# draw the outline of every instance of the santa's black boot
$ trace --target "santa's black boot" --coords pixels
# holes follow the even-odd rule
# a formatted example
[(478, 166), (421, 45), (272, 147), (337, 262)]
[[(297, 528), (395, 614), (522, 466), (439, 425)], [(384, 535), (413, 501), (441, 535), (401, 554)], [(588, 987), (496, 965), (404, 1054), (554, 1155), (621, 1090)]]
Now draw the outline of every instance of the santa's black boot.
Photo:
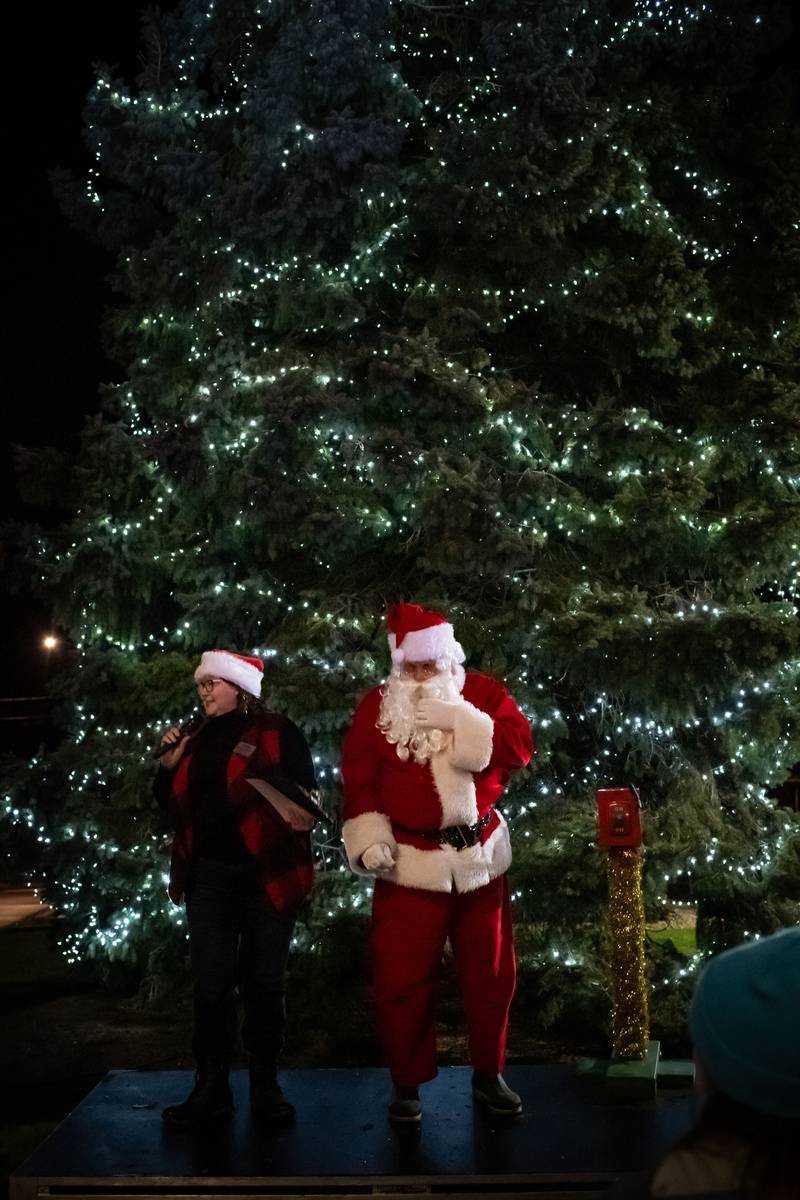
[(250, 1101), (252, 1113), (256, 1123), (270, 1125), (291, 1123), (295, 1115), (295, 1108), (283, 1093), (277, 1079), (277, 1070), (274, 1062), (267, 1062), (251, 1056), (249, 1063), (250, 1089)]
[(169, 1106), (162, 1111), (162, 1118), (168, 1130), (182, 1132), (198, 1128), (206, 1128), (226, 1122), (233, 1114), (234, 1104), (229, 1082), (229, 1067), (227, 1063), (204, 1059), (198, 1065), (193, 1089), (182, 1103)]
[(414, 1087), (396, 1087), (393, 1093), (392, 1099), (388, 1107), (389, 1120), (394, 1124), (409, 1125), (418, 1125), (422, 1118), (422, 1109), (418, 1089)]
[(516, 1116), (522, 1112), (522, 1102), (520, 1096), (511, 1090), (506, 1083), (501, 1074), (481, 1072), (474, 1070), (472, 1081), (472, 1090), (474, 1098), (486, 1107), (488, 1111), (494, 1114), (504, 1116)]

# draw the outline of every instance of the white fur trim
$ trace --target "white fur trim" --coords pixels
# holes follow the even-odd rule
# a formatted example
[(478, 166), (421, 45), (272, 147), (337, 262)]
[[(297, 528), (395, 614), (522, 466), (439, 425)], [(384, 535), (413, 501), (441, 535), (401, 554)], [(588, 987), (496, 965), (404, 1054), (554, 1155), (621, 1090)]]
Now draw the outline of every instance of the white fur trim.
[(511, 864), (511, 847), (507, 824), (499, 812), (500, 823), (484, 844), (460, 850), (447, 845), (426, 850), (402, 843), (396, 846), (396, 866), (393, 871), (380, 877), (400, 886), (418, 888), (429, 891), (464, 893), (474, 891), (505, 873)]
[(203, 652), (200, 664), (194, 674), (195, 682), (202, 678), (217, 677), (223, 679), (256, 697), (260, 697), (263, 674), (257, 667), (234, 654), (223, 650), (215, 650)]
[(454, 766), (452, 742), (449, 738), (446, 748), (433, 755), (429, 762), (433, 780), (442, 810), (441, 827), (463, 824), (473, 825), (478, 818), (475, 783), (471, 771)]
[(494, 722), (490, 715), (466, 701), (458, 705), (455, 714), (454, 735), (450, 758), (451, 763), (454, 767), (473, 772), (482, 771), (490, 762), (492, 750)]
[(377, 811), (370, 811), (345, 821), (342, 828), (342, 835), (350, 867), (356, 874), (369, 876), (373, 873), (366, 870), (361, 863), (361, 857), (365, 850), (377, 843), (386, 843), (395, 856), (398, 848), (389, 819), (385, 814)]
[(464, 652), (461, 646), (455, 639), (453, 627), (450, 623), (441, 623), (421, 630), (411, 631), (404, 636), (401, 646), (396, 647), (396, 637), (393, 633), (388, 635), (390, 651), (395, 665), (399, 665), (403, 662), (422, 662), (442, 660), (452, 660), (458, 663), (463, 663), (465, 658)]

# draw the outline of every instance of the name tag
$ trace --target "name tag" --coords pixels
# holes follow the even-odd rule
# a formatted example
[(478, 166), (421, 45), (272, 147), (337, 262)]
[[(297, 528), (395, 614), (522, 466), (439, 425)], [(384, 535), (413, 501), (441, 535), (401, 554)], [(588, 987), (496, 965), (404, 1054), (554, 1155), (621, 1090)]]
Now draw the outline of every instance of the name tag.
[(256, 746), (253, 744), (241, 741), (234, 748), (233, 753), (246, 758), (252, 756), (256, 750)]

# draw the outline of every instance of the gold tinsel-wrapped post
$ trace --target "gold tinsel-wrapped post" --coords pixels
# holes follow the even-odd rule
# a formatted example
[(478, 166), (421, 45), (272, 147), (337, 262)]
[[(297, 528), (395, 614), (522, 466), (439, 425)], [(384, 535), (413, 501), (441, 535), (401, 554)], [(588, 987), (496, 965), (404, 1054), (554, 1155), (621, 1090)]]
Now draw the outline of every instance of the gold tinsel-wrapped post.
[(642, 859), (638, 849), (613, 847), (608, 850), (609, 926), (611, 939), (612, 1009), (612, 1056), (616, 1059), (644, 1059), (649, 1038), (649, 1009), (645, 962), (645, 918), (642, 891)]

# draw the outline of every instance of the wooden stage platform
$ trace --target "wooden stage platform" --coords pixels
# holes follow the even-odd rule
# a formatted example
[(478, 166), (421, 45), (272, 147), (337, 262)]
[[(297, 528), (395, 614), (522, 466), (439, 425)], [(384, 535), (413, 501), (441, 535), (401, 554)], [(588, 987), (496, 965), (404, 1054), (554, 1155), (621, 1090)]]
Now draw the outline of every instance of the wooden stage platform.
[(11, 1200), (36, 1200), (53, 1197), (119, 1200), (164, 1197), (382, 1197), (506, 1197), (566, 1200), (602, 1196), (614, 1178), (646, 1167), (689, 1127), (693, 1114), (691, 1094), (675, 1090), (641, 1101), (611, 1099), (602, 1081), (578, 1079), (570, 1066), (509, 1066), (505, 1077), (524, 1099), (524, 1115), (510, 1120), (487, 1116), (472, 1104), (469, 1068), (447, 1068), (421, 1090), (424, 1112), (421, 1127), (393, 1129), (385, 1116), (390, 1087), (387, 1073), (377, 1069), (294, 1070), (281, 1073), (282, 1085), (299, 1110), (294, 1126), (261, 1132), (250, 1121), (246, 1071), (235, 1072), (231, 1079), (238, 1111), (224, 1132), (191, 1136), (165, 1132), (160, 1117), (161, 1108), (183, 1097), (192, 1085), (190, 1072), (111, 1072), (11, 1177)]

